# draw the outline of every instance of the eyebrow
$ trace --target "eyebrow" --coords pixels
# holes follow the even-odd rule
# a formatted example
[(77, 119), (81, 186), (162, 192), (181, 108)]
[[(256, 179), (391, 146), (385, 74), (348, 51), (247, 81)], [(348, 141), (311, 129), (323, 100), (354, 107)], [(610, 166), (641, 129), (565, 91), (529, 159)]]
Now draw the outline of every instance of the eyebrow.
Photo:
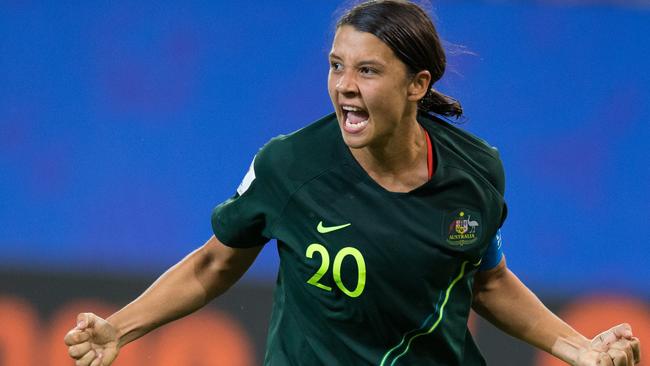
[[(366, 60), (362, 60), (356, 63), (356, 66), (366, 65), (375, 66), (385, 66), (385, 63), (378, 61), (380, 60), (372, 59), (368, 59)], [(334, 53), (330, 53), (329, 56), (330, 59), (337, 59), (341, 60), (342, 58)]]

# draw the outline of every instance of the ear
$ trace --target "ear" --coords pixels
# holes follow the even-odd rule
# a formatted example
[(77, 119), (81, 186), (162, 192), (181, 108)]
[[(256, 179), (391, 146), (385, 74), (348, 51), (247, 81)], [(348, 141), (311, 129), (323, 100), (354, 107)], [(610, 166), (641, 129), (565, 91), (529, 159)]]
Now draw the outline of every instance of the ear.
[(430, 72), (426, 70), (423, 70), (414, 75), (408, 86), (407, 93), (408, 91), (408, 100), (416, 102), (423, 98), (428, 91), (430, 82), (432, 78)]

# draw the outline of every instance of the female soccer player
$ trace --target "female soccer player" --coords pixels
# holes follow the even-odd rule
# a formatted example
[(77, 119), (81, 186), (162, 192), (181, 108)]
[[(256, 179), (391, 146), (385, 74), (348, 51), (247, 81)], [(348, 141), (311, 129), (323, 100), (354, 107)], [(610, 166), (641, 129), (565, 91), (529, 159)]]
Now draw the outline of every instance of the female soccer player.
[(213, 211), (214, 237), (167, 272), (137, 299), (105, 320), (90, 313), (79, 314), (77, 326), (64, 337), (71, 356), (82, 366), (111, 365), (121, 347), (161, 325), (197, 310), (226, 290), (249, 268), (265, 242), (276, 237), (281, 260), (264, 366), (307, 365), (378, 365), (482, 365), (486, 364), (466, 327), (470, 307), (505, 331), (574, 365), (632, 365), (638, 361), (638, 342), (627, 325), (618, 325), (590, 341), (555, 316), (506, 268), (498, 232), (505, 219), (504, 175), (497, 149), (446, 122), (446, 117), (462, 115), (461, 105), (431, 88), (445, 71), (445, 56), (432, 21), (420, 7), (406, 1), (368, 1), (353, 8), (339, 20), (331, 50), (328, 88), (335, 112), (292, 134), (273, 139), (259, 151), (236, 194)]

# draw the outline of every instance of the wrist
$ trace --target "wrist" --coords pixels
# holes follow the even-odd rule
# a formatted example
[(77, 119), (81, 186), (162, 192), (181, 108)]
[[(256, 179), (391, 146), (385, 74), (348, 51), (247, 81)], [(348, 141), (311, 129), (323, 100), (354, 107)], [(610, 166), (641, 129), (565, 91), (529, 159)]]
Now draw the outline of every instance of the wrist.
[(584, 350), (589, 348), (590, 341), (582, 335), (573, 335), (565, 337), (561, 336), (556, 339), (551, 349), (551, 354), (556, 357), (572, 365), (575, 365), (580, 355)]
[(119, 349), (120, 348), (141, 336), (140, 331), (138, 330), (142, 328), (132, 319), (124, 318), (120, 316), (120, 312), (118, 312), (105, 319), (110, 324), (116, 332), (116, 336)]

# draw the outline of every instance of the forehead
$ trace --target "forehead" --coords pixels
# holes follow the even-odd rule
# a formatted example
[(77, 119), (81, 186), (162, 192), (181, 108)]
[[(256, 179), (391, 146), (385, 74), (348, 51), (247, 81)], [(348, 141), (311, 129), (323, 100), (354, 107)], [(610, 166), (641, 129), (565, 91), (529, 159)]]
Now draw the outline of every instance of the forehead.
[(351, 61), (357, 61), (371, 59), (388, 63), (399, 61), (390, 47), (377, 37), (371, 33), (358, 31), (353, 26), (345, 25), (338, 28), (332, 44), (331, 55)]

